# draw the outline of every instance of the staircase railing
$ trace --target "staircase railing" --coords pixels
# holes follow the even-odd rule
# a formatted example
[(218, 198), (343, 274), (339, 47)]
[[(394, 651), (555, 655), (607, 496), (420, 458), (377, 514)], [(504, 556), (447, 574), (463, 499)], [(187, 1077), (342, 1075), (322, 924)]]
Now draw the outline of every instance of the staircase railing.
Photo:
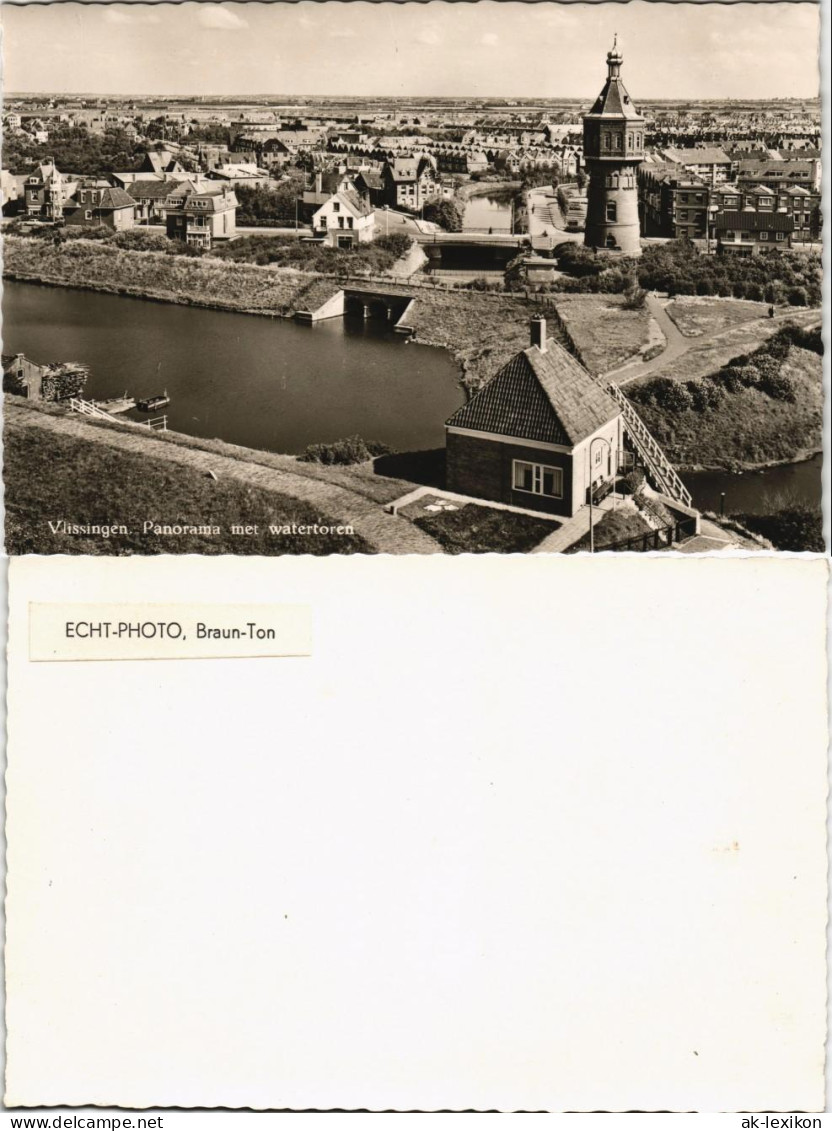
[(662, 449), (645, 424), (627, 397), (614, 382), (605, 383), (605, 389), (621, 407), (625, 425), (635, 447), (651, 474), (658, 489), (665, 495), (686, 506), (692, 506), (692, 497)]

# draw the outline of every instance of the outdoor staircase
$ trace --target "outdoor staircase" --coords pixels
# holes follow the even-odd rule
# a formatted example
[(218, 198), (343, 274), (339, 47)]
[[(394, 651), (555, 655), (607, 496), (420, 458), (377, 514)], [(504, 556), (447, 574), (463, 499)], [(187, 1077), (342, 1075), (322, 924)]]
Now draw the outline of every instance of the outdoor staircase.
[(692, 497), (667, 457), (627, 397), (615, 383), (610, 383), (607, 390), (621, 406), (625, 426), (634, 446), (654, 479), (656, 488), (663, 494), (688, 507), (692, 506)]
[(605, 391), (615, 399), (622, 409), (625, 427), (637, 452), (643, 461), (654, 482), (654, 486), (664, 495), (688, 507), (692, 507), (692, 498), (675, 469), (626, 396), (615, 382), (604, 383)]
[(72, 410), (82, 414), (99, 418), (118, 423), (115, 416), (106, 412), (93, 403), (80, 398), (70, 398), (69, 405)]

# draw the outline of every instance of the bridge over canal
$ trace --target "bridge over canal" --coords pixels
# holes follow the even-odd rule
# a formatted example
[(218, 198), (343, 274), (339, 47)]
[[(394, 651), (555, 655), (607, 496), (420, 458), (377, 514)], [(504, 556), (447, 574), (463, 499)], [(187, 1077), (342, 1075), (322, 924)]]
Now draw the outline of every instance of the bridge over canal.
[(410, 308), (415, 298), (414, 290), (392, 284), (375, 284), (368, 286), (347, 283), (340, 287), (333, 283), (329, 289), (329, 295), (325, 298), (319, 293), (307, 296), (306, 308), (297, 310), (294, 320), (305, 323), (313, 323), (327, 319), (342, 317), (355, 317), (387, 323), (396, 332), (412, 336), (413, 330), (402, 324), (402, 320)]

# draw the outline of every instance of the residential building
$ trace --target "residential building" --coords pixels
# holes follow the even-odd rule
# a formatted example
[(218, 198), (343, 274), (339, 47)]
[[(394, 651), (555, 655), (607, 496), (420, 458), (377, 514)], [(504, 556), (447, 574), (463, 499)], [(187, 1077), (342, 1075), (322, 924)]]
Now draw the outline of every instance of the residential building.
[(781, 212), (771, 212), (744, 210), (732, 212), (721, 212), (716, 215), (714, 224), (718, 252), (750, 256), (766, 250), (787, 248), (791, 246), (793, 226), (793, 218)]
[[(815, 241), (820, 238), (822, 223), (821, 192), (811, 192), (799, 185), (775, 191), (763, 185), (754, 186), (724, 185), (713, 195), (711, 211), (712, 225), (716, 216), (723, 213), (746, 212), (758, 212), (762, 214), (788, 216), (792, 222), (790, 243)], [(772, 237), (763, 238), (762, 242), (770, 242)]]
[(584, 241), (586, 246), (601, 249), (621, 251), (631, 256), (641, 255), (636, 170), (644, 158), (645, 119), (640, 115), (623, 85), (620, 75), (623, 58), (615, 44), (607, 56), (608, 76), (602, 91), (583, 121), (584, 135), (584, 158), (589, 177), (587, 214)]
[(180, 179), (163, 177), (156, 180), (137, 180), (131, 183), (128, 192), (136, 205), (136, 222), (142, 224), (162, 224), (166, 222), (167, 205), (168, 197), (184, 183)]
[(622, 408), (597, 384), (579, 362), (552, 339), (547, 339), (545, 319), (532, 319), (530, 347), (518, 353), (446, 423), (446, 481), (449, 490), (570, 518), (588, 501), (589, 492), (615, 475), (623, 442)]
[(315, 174), (313, 187), (303, 192), (298, 201), (299, 220), (304, 223), (311, 223), (317, 211), (330, 200), (333, 194), (343, 192), (357, 192), (356, 175), (340, 170), (331, 170), (327, 172), (319, 171)]
[(375, 234), (375, 213), (367, 200), (361, 198), (354, 190), (335, 192), (313, 215), (312, 226), (313, 234), (324, 241), (328, 246), (338, 248), (349, 248), (361, 243), (371, 242)]
[(185, 168), (177, 159), (175, 155), (168, 149), (156, 149), (147, 151), (139, 171), (147, 173), (172, 175), (185, 173)]
[(237, 198), (228, 185), (209, 189), (205, 188), (182, 195), (172, 194), (168, 198), (166, 206), (166, 227), (168, 237), (208, 249), (217, 241), (232, 238), (236, 233), (236, 216)]
[(740, 186), (752, 186), (763, 185), (776, 191), (798, 185), (810, 191), (819, 192), (821, 179), (821, 162), (817, 159), (789, 158), (776, 160), (760, 161), (740, 161), (736, 182)]
[(669, 147), (660, 152), (665, 161), (681, 166), (687, 174), (712, 186), (723, 183), (731, 177), (736, 165), (724, 150), (720, 148), (696, 147)]
[(690, 176), (677, 166), (643, 163), (638, 170), (639, 196), (643, 233), (647, 237), (704, 239), (708, 235), (709, 186), (700, 179)]
[(56, 167), (52, 158), (45, 158), (43, 162), (39, 163), (26, 178), (24, 185), (25, 211), (29, 217), (52, 221), (60, 220), (63, 215), (64, 206), (75, 191), (77, 180), (60, 173)]
[(106, 227), (116, 231), (128, 229), (134, 227), (136, 216), (136, 201), (124, 190), (110, 185), (105, 181), (82, 181), (64, 208), (64, 219), (67, 226), (98, 227)]
[(273, 182), (268, 170), (262, 169), (254, 163), (241, 163), (228, 163), (213, 167), (209, 173), (209, 179), (226, 183), (236, 188), (242, 186), (253, 188), (267, 187)]
[(435, 164), (431, 158), (424, 154), (405, 157), (395, 157), (388, 161), (383, 168), (382, 175), (385, 187), (384, 202), (392, 207), (397, 207), (418, 212), (424, 204), (438, 195), (437, 188), (438, 181)]

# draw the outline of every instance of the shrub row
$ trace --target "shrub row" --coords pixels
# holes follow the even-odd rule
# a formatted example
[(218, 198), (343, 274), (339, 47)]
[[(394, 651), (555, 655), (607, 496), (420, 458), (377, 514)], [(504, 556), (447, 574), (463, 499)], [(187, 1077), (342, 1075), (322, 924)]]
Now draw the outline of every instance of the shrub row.
[(392, 453), (391, 449), (383, 443), (376, 441), (366, 441), (357, 435), (326, 444), (322, 443), (309, 445), (298, 458), (302, 462), (317, 463), (328, 466), (363, 463), (375, 457)]
[(669, 378), (656, 378), (629, 391), (628, 395), (635, 403), (650, 404), (671, 414), (691, 410), (699, 413), (718, 407), (726, 394), (735, 394), (749, 388), (755, 389), (772, 399), (793, 403), (797, 397), (793, 379), (782, 372), (782, 366), (793, 345), (822, 354), (823, 348), (820, 329), (808, 330), (793, 324), (787, 324), (768, 340), (751, 353), (735, 357), (713, 375), (680, 383)]

